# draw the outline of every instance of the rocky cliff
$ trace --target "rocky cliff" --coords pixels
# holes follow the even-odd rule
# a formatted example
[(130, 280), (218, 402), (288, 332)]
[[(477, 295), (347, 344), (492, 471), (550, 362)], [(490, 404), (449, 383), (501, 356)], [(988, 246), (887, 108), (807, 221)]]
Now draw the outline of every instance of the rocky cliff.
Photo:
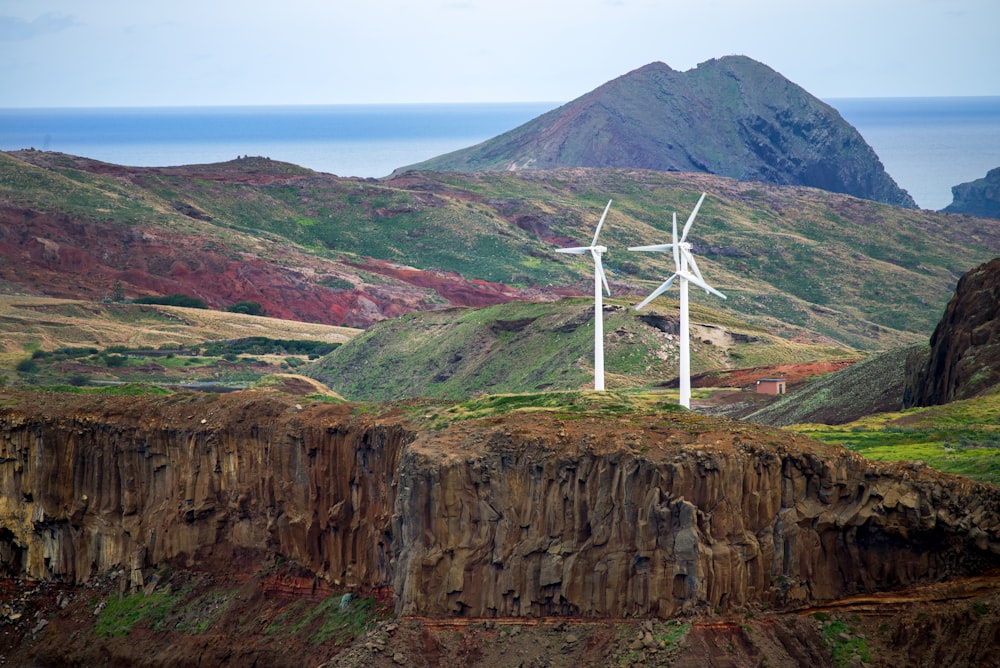
[(958, 282), (956, 290), (930, 340), (930, 352), (913, 354), (907, 364), (907, 377), (903, 396), (905, 406), (923, 406), (943, 404), (954, 400), (973, 398), (1000, 384), (1000, 258), (996, 258), (966, 273)]
[(688, 72), (677, 72), (662, 62), (651, 63), (603, 85), (589, 93), (508, 132), (480, 144), (398, 170), (423, 169), (454, 171), (536, 169), (560, 167), (611, 167), (711, 173), (747, 181), (760, 181), (783, 185), (803, 185), (914, 209), (916, 203), (886, 172), (877, 155), (858, 132), (837, 111), (765, 65), (743, 56), (729, 56), (704, 62)]
[(984, 178), (960, 184), (952, 187), (953, 201), (942, 211), (952, 213), (962, 213), (981, 217), (1000, 218), (1000, 167), (989, 171)]
[(448, 407), (419, 406), (373, 413), (350, 404), (296, 404), (293, 398), (252, 392), (221, 396), (181, 395), (160, 399), (7, 393), (0, 409), (0, 558), (5, 574), (77, 582), (123, 567), (137, 588), (165, 564), (231, 574), (254, 571), (268, 554), (292, 558), (341, 590), (393, 590), (397, 612), (441, 616), (661, 616), (706, 609), (734, 610), (758, 604), (785, 608), (981, 571), (1000, 564), (1000, 491), (922, 467), (871, 463), (849, 452), (772, 430), (669, 411), (616, 415), (614, 401), (581, 414), (530, 411), (448, 423)]

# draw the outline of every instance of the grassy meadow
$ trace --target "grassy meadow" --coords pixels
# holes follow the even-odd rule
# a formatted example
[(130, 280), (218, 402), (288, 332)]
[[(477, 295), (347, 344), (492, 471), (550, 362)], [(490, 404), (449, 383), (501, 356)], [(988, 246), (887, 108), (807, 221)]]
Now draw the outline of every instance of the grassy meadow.
[(202, 382), (251, 384), (270, 374), (290, 372), (356, 336), (360, 330), (201, 309), (158, 305), (99, 303), (50, 298), (0, 295), (0, 324), (4, 335), (0, 344), (0, 375), (6, 383), (87, 385), (93, 382), (122, 383), (181, 383)]
[(1000, 485), (1000, 392), (995, 391), (988, 395), (939, 406), (910, 409), (898, 412), (876, 414), (843, 425), (802, 424), (785, 427), (792, 431), (810, 436), (824, 442), (841, 446), (876, 461), (921, 461), (940, 471), (962, 475), (995, 485)]

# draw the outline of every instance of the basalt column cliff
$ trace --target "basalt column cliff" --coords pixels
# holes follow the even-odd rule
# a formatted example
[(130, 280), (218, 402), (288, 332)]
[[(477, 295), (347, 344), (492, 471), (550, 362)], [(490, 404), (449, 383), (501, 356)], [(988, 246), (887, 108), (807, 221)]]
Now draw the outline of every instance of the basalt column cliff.
[(547, 412), (515, 413), (478, 420), (432, 423), (423, 410), (374, 414), (346, 405), (296, 404), (295, 399), (247, 392), (223, 396), (177, 395), (167, 399), (132, 399), (31, 395), (7, 396), (0, 413), (0, 560), (7, 573), (79, 582), (112, 568), (124, 568), (138, 587), (161, 565), (219, 571), (252, 571), (269, 554), (290, 557), (342, 590), (392, 589), (397, 611), (408, 614), (483, 616), (581, 615), (590, 617), (663, 616), (698, 609), (731, 610), (754, 604), (788, 607), (983, 571), (1000, 563), (1000, 493), (991, 487), (920, 467), (873, 464), (851, 453), (776, 431), (676, 412), (618, 416), (599, 411), (562, 420)]

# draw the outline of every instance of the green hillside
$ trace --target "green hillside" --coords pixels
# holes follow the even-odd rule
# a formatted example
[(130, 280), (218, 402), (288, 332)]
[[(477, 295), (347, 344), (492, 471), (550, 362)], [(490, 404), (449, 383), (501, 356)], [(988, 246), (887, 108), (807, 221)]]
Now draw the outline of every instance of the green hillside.
[[(363, 334), (307, 367), (304, 373), (319, 380), (350, 400), (394, 400), (418, 396), (458, 399), (489, 394), (589, 389), (593, 382), (593, 301), (585, 297), (544, 303), (511, 303), (479, 309), (456, 309), (410, 314), (374, 325)], [(657, 386), (676, 378), (678, 359), (676, 328), (676, 301), (638, 313), (625, 300), (608, 300), (604, 308), (606, 382), (609, 390)], [(792, 343), (717, 312), (693, 306), (690, 317), (698, 335), (692, 339), (692, 367), (695, 372), (709, 369), (843, 358), (852, 352), (841, 347)]]
[(907, 358), (926, 350), (926, 342), (897, 348), (861, 361), (837, 372), (815, 379), (746, 417), (749, 421), (778, 426), (808, 423), (843, 424), (874, 413), (897, 411), (902, 408)]
[(1000, 393), (995, 392), (974, 399), (953, 402), (946, 405), (877, 414), (844, 424), (834, 426), (811, 424), (794, 425), (788, 429), (809, 435), (827, 443), (840, 445), (873, 460), (888, 461), (913, 461), (915, 466), (928, 465), (941, 471), (959, 474), (1000, 486)]
[[(614, 200), (601, 240), (610, 249), (604, 260), (615, 296), (637, 301), (671, 272), (669, 258), (657, 253), (628, 253), (627, 246), (668, 242), (673, 211), (683, 220), (703, 191), (709, 193), (690, 235), (705, 278), (730, 298), (723, 303), (695, 291), (692, 299), (788, 339), (837, 343), (859, 349), (883, 350), (927, 339), (962, 273), (1000, 253), (1000, 221), (905, 209), (808, 188), (746, 183), (711, 175), (616, 169), (570, 169), (509, 173), (413, 173), (387, 180), (344, 179), (258, 158), (176, 168), (123, 168), (58, 154), (27, 151), (0, 155), (0, 209), (7, 232), (0, 251), (19, 267), (0, 276), (3, 291), (48, 294), (54, 282), (63, 283), (62, 294), (98, 275), (105, 285), (120, 277), (127, 290), (148, 238), (162, 238), (173, 255), (147, 264), (148, 277), (174, 271), (176, 255), (189, 247), (194, 266), (200, 253), (211, 252), (233, 272), (250, 260), (273, 268), (287, 278), (280, 304), (264, 303), (274, 295), (225, 293), (235, 282), (198, 280), (199, 298), (225, 304), (244, 299), (260, 302), (272, 313), (311, 307), (295, 317), (308, 320), (324, 316), (323, 303), (352, 300), (354, 323), (370, 322), (413, 310), (488, 303), (479, 289), (494, 303), (511, 299), (541, 300), (592, 292), (592, 270), (587, 261), (554, 253), (555, 248), (587, 241), (608, 198)], [(105, 265), (51, 268), (47, 252), (83, 242), (99, 244), (81, 251), (81, 256)], [(76, 238), (41, 238), (32, 232), (40, 215), (68, 222), (57, 229), (77, 232)], [(151, 278), (143, 289), (156, 289)]]

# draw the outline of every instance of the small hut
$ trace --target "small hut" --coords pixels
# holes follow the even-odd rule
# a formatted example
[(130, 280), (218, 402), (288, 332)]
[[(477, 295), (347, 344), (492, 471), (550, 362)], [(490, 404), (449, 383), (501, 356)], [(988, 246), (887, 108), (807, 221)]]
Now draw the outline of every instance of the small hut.
[(759, 393), (774, 395), (783, 395), (786, 391), (786, 379), (782, 378), (764, 378), (756, 380), (756, 392)]

